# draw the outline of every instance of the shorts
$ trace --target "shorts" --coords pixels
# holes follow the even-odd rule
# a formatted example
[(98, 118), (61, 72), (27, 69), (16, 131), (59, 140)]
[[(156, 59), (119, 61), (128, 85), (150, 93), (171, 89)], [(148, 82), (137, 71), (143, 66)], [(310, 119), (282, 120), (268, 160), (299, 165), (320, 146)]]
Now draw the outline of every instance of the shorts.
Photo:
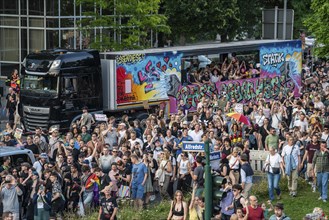
[(144, 186), (141, 184), (133, 186), (132, 187), (132, 199), (143, 199), (144, 193)]

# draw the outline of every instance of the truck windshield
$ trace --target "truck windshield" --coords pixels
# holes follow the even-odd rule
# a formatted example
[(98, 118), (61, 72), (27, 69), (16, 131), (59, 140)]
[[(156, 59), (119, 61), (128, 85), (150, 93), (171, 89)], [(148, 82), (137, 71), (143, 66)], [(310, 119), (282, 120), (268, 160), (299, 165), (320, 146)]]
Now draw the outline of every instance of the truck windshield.
[(49, 60), (43, 59), (26, 59), (26, 70), (30, 71), (39, 72), (47, 72), (50, 68), (53, 62), (53, 59), (47, 59)]
[(57, 92), (58, 77), (43, 76), (39, 76), (25, 75), (22, 80), (22, 89), (26, 90), (43, 91), (53, 92)]

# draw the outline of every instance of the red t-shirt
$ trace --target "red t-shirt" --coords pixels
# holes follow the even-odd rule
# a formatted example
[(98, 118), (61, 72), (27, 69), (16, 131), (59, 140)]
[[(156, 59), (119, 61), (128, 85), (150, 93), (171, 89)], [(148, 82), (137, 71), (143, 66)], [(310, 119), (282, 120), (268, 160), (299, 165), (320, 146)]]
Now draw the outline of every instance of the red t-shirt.
[[(258, 206), (257, 208), (253, 208), (250, 206), (248, 206), (249, 213), (248, 216), (248, 220), (263, 220), (264, 218), (264, 212), (262, 208)], [(244, 208), (243, 211), (243, 213), (246, 213), (246, 208)]]

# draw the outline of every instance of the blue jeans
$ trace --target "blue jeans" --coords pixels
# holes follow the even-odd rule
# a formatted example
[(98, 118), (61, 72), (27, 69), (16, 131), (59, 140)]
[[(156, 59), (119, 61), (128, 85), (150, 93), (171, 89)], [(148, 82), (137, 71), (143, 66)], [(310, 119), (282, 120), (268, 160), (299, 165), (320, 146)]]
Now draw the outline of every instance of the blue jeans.
[(90, 208), (91, 204), (93, 200), (93, 191), (89, 192), (84, 191), (83, 196), (83, 203), (85, 206), (86, 207)]
[(320, 193), (322, 200), (327, 200), (328, 182), (329, 172), (318, 172), (317, 175), (317, 183), (318, 189)]
[(280, 174), (275, 174), (268, 172), (267, 174), (268, 180), (269, 196), (270, 200), (274, 200), (275, 199), (274, 196), (274, 188), (275, 190), (277, 195), (280, 195), (281, 193), (279, 186), (280, 176)]

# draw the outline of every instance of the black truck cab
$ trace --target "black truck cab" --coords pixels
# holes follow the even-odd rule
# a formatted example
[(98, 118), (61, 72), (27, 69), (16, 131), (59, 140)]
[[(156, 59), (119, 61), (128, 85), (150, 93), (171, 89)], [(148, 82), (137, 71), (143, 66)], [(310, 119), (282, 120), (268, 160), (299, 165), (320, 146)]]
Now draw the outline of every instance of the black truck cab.
[(24, 59), (21, 75), (21, 82), (22, 80), (19, 108), (19, 113), (22, 117), (22, 121), (23, 127), (26, 132), (30, 132), (39, 126), (45, 130), (51, 127), (57, 127), (65, 130), (69, 128), (72, 119), (81, 112), (82, 106), (87, 106), (92, 111), (102, 110), (102, 96), (101, 65), (98, 51), (94, 50), (73, 51), (60, 49), (55, 50), (48, 50), (30, 54)]

